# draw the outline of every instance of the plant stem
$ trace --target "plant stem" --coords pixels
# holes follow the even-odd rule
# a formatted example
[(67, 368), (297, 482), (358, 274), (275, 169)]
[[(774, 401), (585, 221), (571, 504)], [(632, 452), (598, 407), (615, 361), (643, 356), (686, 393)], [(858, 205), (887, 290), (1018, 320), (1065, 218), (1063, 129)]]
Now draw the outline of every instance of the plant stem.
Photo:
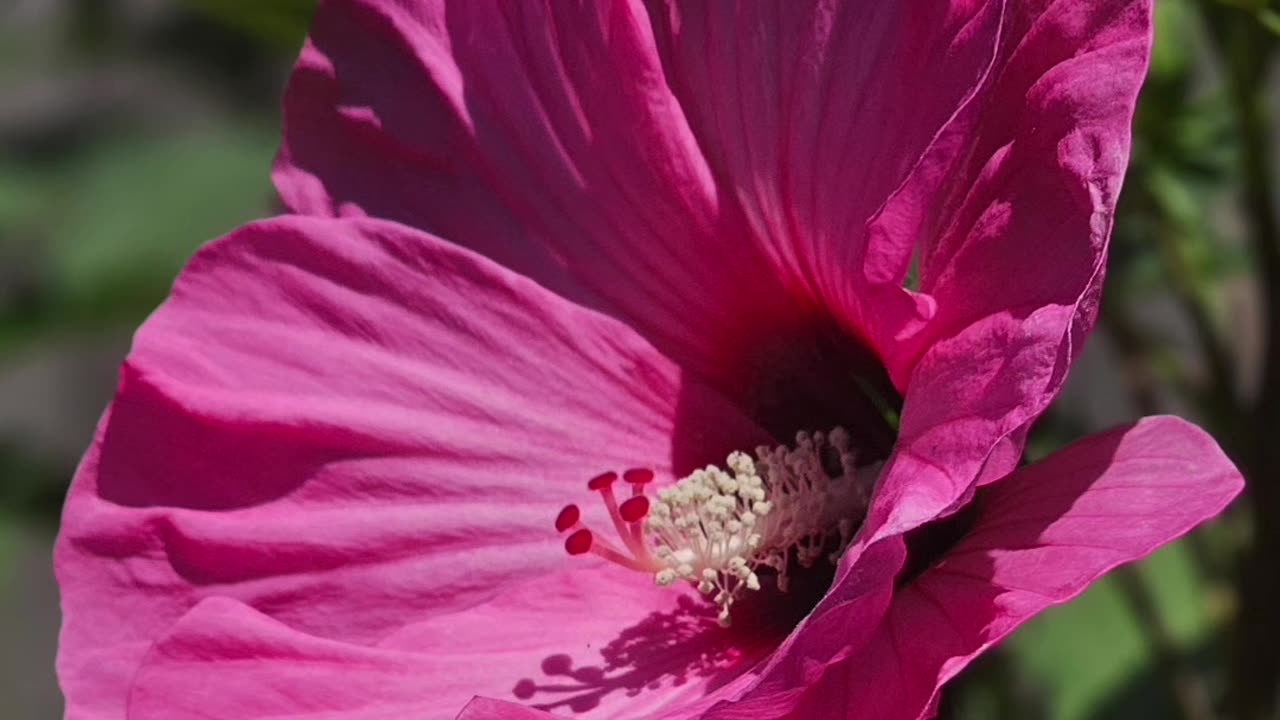
[(1275, 717), (1276, 688), (1280, 681), (1280, 615), (1275, 611), (1280, 604), (1280, 575), (1275, 568), (1276, 557), (1280, 557), (1280, 446), (1274, 434), (1280, 427), (1280, 232), (1272, 203), (1276, 191), (1269, 163), (1272, 152), (1269, 121), (1262, 95), (1261, 81), (1233, 89), (1233, 101), (1241, 135), (1245, 206), (1251, 243), (1259, 265), (1265, 302), (1266, 334), (1262, 384), (1249, 425), (1253, 438), (1246, 468), (1247, 487), (1252, 503), (1255, 536), (1252, 550), (1241, 570), (1241, 607), (1231, 695), (1243, 719)]

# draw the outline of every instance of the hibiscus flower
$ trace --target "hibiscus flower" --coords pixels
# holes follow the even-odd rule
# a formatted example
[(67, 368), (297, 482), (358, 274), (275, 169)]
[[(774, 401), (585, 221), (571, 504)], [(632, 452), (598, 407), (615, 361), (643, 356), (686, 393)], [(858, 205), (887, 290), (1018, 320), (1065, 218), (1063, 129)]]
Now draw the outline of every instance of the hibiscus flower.
[(71, 719), (297, 718), (782, 717), (909, 720), (932, 715), (941, 686), (975, 656), (1045, 607), (1072, 598), (1107, 569), (1142, 556), (1216, 514), (1240, 491), (1240, 476), (1208, 436), (1177, 418), (1153, 418), (1085, 440), (1037, 464), (1018, 468), (1029, 424), (1050, 404), (1093, 324), (1134, 100), (1148, 56), (1150, 4), (1139, 0), (676, 3), (335, 0), (322, 2), (288, 90), (277, 186), (292, 215), (249, 225), (199, 251), (136, 338), (116, 395), (73, 482), (55, 555), (65, 615), (58, 667)]

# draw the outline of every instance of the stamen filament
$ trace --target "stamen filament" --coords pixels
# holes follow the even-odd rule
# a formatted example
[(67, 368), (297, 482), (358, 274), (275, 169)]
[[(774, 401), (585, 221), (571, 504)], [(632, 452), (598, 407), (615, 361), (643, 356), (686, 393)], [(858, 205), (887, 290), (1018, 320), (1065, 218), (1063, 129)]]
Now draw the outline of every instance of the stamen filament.
[(593, 553), (611, 562), (639, 572), (652, 572), (651, 565), (624, 554), (605, 540), (597, 538), (591, 549)]

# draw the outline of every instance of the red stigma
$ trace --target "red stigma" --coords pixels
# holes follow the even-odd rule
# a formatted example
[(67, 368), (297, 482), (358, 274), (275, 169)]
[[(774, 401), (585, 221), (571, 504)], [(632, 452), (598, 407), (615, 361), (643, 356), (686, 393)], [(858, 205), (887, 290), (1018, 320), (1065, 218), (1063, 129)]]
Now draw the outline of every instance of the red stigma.
[(565, 542), (565, 550), (570, 555), (579, 555), (587, 553), (591, 548), (593, 544), (593, 537), (591, 532), (584, 528), (576, 531), (569, 536)]
[(636, 485), (641, 485), (652, 481), (654, 477), (654, 471), (644, 468), (633, 468), (625, 471), (623, 477), (626, 482)]
[(644, 496), (635, 496), (624, 501), (619, 508), (619, 513), (626, 522), (633, 523), (638, 521), (645, 517), (649, 512), (650, 504), (649, 499)]
[(594, 491), (602, 490), (610, 486), (613, 482), (617, 480), (618, 476), (616, 472), (610, 471), (596, 476), (592, 478), (588, 481), (588, 489)]
[(555, 527), (558, 532), (563, 532), (574, 526), (580, 520), (580, 512), (578, 506), (571, 504), (566, 506), (560, 511), (555, 520)]
[(576, 504), (565, 505), (555, 518), (555, 528), (565, 536), (564, 549), (571, 556), (591, 553), (619, 566), (649, 574), (658, 572), (663, 564), (651, 554), (652, 539), (646, 533), (647, 528), (642, 521), (651, 513), (651, 501), (645, 494), (646, 485), (654, 478), (654, 472), (643, 468), (633, 468), (626, 471), (625, 478), (630, 486), (627, 499), (619, 498), (613, 485), (622, 477), (615, 471), (604, 472), (589, 479), (587, 483), (588, 489), (595, 492), (607, 511), (609, 520), (622, 546), (615, 545), (611, 538), (604, 536), (597, 538), (584, 522), (580, 509)]

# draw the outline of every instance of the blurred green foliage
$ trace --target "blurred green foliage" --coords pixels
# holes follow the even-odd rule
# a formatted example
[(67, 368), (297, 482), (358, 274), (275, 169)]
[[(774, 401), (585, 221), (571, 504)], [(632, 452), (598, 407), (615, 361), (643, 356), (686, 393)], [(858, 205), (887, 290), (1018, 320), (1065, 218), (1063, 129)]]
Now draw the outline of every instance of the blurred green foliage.
[[(199, 245), (247, 221), (275, 212), (269, 170), (278, 142), (278, 96), (305, 29), (312, 2), (234, 2), (150, 3), (131, 0), (27, 0), (0, 4), (0, 186), (0, 588), (0, 633), (14, 640), (12, 651), (0, 651), (0, 717), (58, 717), (60, 703), (51, 665), (58, 620), (47, 556), (67, 482), (112, 387), (112, 378), (133, 331), (166, 294), (179, 268)], [(34, 637), (45, 647), (18, 647), (23, 639)]]
[[(1160, 688), (1143, 699), (1144, 708), (1123, 706), (1123, 715), (1112, 709), (1156, 661), (1117, 577), (1109, 575), (1072, 603), (1031, 622), (1011, 639), (1012, 653), (1051, 698), (1049, 719), (1064, 720), (1177, 717)], [(1203, 578), (1185, 545), (1175, 545), (1161, 551), (1139, 566), (1139, 576), (1146, 581), (1163, 618), (1171, 627), (1178, 642), (1189, 652), (1211, 639), (1226, 619), (1222, 601), (1207, 597)]]
[(267, 212), (271, 192), (267, 173), (276, 142), (275, 130), (267, 124), (228, 123), (222, 126), (142, 137), (117, 134), (90, 142), (74, 156), (47, 166), (0, 162), (0, 226), (41, 237), (39, 257), (26, 259), (32, 288), (25, 298), (0, 316), (0, 343), (10, 346), (23, 339), (36, 340), (43, 334), (72, 327), (100, 327), (106, 321), (130, 326), (164, 297), (177, 271), (199, 243)]
[[(0, 382), (14, 362), (43, 348), (76, 348), (75, 337), (127, 336), (164, 296), (180, 265), (200, 243), (273, 210), (268, 171), (277, 142), (277, 99), (289, 63), (303, 36), (315, 0), (196, 0), (166, 4), (82, 0), (38, 5), (55, 8), (0, 28), (0, 87), (18, 110), (0, 114)], [(1124, 378), (1124, 415), (1176, 410), (1203, 419), (1229, 450), (1238, 445), (1240, 406), (1223, 387), (1243, 392), (1240, 350), (1239, 288), (1254, 288), (1256, 266), (1233, 205), (1241, 194), (1242, 153), (1221, 57), (1214, 57), (1214, 13), (1230, 11), (1280, 37), (1280, 9), (1266, 0), (1158, 0), (1156, 47), (1135, 126), (1133, 159), (1116, 225), (1100, 334), (1109, 351), (1107, 372)], [(1226, 692), (1224, 634), (1238, 602), (1228, 568), (1247, 538), (1248, 524), (1234, 516), (1227, 523), (1164, 550), (1129, 572), (1110, 576), (1072, 603), (1038, 618), (962, 676), (943, 705), (949, 717), (1090, 720), (1194, 717), (1179, 694), (1203, 692), (1216, 701)], [(34, 448), (20, 419), (0, 417), (0, 596), (20, 585), (12, 555), (15, 527), (35, 524), (51, 533), (62, 493), (77, 457)], [(1100, 427), (1098, 419), (1067, 407), (1045, 419), (1030, 442), (1033, 458)], [(127, 88), (117, 95), (88, 89)]]
[(305, 35), (308, 22), (317, 0), (273, 0), (266, 2), (259, 0), (186, 0), (194, 6), (199, 8), (217, 21), (239, 28), (267, 42), (289, 49), (296, 48)]

